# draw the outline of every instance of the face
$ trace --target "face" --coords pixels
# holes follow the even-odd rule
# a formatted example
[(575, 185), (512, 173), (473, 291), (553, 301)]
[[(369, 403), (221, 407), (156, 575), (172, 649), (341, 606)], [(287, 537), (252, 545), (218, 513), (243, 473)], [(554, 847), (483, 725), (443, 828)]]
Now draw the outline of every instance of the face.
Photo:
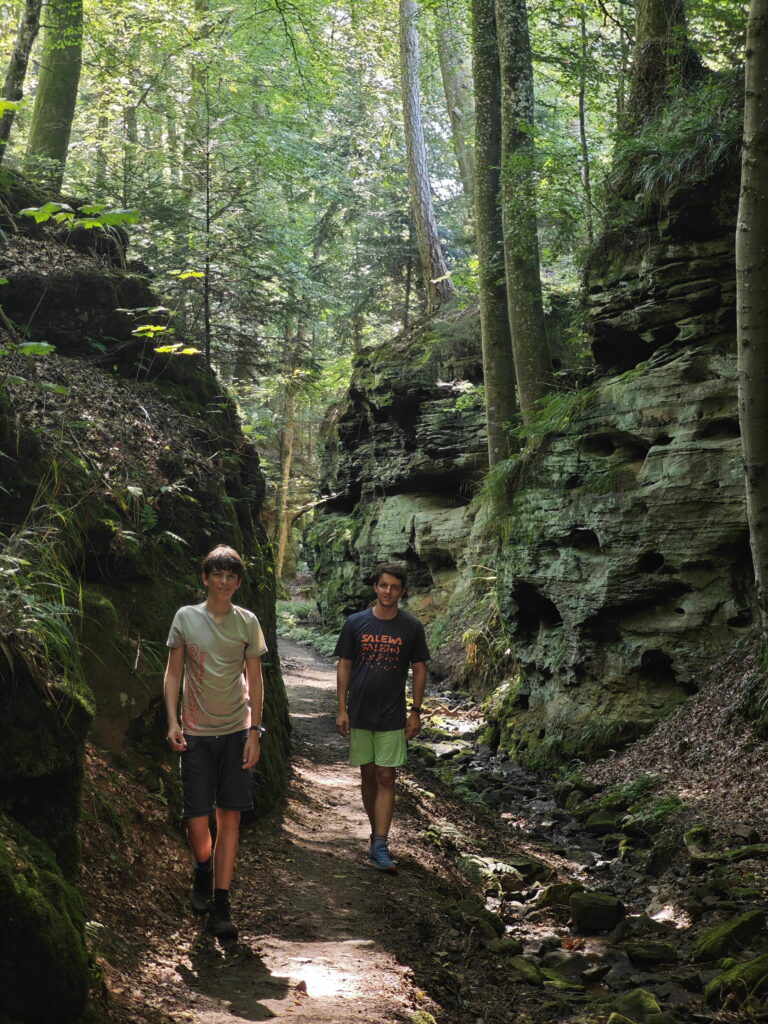
[(373, 584), (374, 593), (376, 593), (379, 604), (384, 607), (391, 607), (396, 606), (404, 591), (404, 586), (401, 580), (391, 574), (383, 573), (377, 582)]
[(208, 588), (210, 594), (214, 594), (220, 597), (226, 597), (231, 598), (239, 587), (242, 581), (236, 573), (225, 570), (215, 569), (209, 574), (202, 573), (203, 584)]

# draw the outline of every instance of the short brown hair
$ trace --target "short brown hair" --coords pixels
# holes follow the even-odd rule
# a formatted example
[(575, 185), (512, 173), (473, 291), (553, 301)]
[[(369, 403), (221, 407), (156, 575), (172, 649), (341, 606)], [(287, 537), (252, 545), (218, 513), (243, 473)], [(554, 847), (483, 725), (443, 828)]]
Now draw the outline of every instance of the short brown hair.
[(223, 544), (217, 546), (206, 555), (202, 563), (202, 572), (208, 576), (213, 570), (221, 570), (231, 572), (237, 575), (239, 579), (244, 579), (245, 571), (243, 561), (240, 555), (234, 548)]
[(407, 590), (407, 577), (405, 567), (396, 564), (382, 563), (375, 568), (373, 576), (373, 584), (378, 583), (382, 575), (388, 574), (398, 579), (403, 585), (403, 590)]

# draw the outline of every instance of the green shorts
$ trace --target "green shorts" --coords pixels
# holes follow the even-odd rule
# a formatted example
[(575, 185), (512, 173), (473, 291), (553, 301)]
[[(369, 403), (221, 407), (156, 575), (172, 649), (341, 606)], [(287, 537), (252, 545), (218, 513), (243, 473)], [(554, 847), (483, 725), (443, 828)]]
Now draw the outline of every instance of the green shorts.
[(372, 762), (381, 767), (398, 767), (407, 764), (407, 747), (404, 728), (390, 731), (376, 731), (352, 728), (350, 734), (349, 764), (357, 766), (368, 764)]

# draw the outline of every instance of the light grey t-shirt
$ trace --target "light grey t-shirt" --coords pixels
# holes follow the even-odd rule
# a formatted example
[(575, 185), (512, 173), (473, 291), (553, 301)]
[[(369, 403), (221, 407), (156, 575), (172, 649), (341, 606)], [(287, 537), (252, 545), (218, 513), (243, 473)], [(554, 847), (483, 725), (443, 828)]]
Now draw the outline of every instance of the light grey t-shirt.
[(235, 605), (222, 621), (216, 622), (203, 604), (180, 607), (174, 618), (167, 641), (168, 648), (185, 647), (182, 707), (182, 730), (192, 735), (227, 735), (248, 727), (250, 723), (249, 695), (244, 669), (245, 659), (263, 655), (267, 649), (257, 617), (247, 609)]

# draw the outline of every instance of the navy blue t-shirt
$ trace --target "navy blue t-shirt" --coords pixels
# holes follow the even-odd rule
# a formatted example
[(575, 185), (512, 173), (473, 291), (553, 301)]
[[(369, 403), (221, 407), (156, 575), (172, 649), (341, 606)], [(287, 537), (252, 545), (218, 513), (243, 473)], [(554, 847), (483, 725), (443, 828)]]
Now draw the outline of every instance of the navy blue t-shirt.
[(393, 619), (379, 619), (368, 609), (349, 616), (342, 628), (334, 653), (339, 658), (353, 661), (347, 707), (351, 727), (379, 731), (397, 730), (406, 726), (405, 686), (409, 667), (413, 662), (427, 662), (430, 657), (422, 624), (414, 617), (400, 608)]

